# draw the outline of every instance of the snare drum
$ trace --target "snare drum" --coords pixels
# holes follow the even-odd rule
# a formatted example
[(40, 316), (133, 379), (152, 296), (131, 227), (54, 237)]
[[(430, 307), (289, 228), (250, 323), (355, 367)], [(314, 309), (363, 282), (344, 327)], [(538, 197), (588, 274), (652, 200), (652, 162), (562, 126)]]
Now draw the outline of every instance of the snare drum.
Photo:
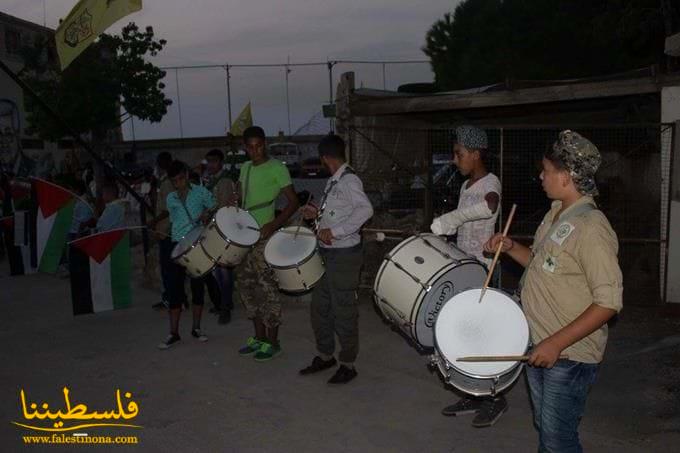
[(378, 272), (374, 285), (375, 302), (385, 317), (422, 347), (430, 348), (434, 347), (433, 328), (437, 316), (445, 302), (461, 291), (482, 286), (487, 274), (486, 267), (473, 257), (466, 254), (437, 235), (426, 233), (413, 236), (403, 241), (387, 254)]
[(312, 288), (321, 278), (325, 272), (325, 267), (317, 246), (317, 238), (311, 230), (305, 227), (299, 227), (299, 233), (295, 235), (298, 226), (291, 226), (281, 229), (272, 235), (265, 247), (264, 254), (265, 260), (273, 270), (279, 287), (283, 291), (294, 293), (304, 292)]
[(205, 250), (219, 265), (233, 267), (241, 263), (247, 254), (258, 241), (260, 237), (259, 227), (256, 221), (248, 211), (234, 207), (223, 207), (216, 212), (211, 222), (205, 229), (201, 240), (201, 244)]
[(435, 324), (434, 332), (435, 340), (435, 351), (432, 357), (432, 363), (437, 366), (446, 381), (461, 391), (475, 396), (494, 395), (510, 386), (521, 373), (524, 365), (520, 362), (458, 362), (457, 358), (470, 356), (524, 355), (529, 347), (529, 327), (521, 308), (511, 297), (501, 291), (488, 288), (481, 303), (479, 301), (481, 289), (473, 289), (457, 294), (446, 303), (440, 312)]
[(203, 226), (197, 226), (184, 236), (177, 244), (174, 248), (171, 254), (171, 259), (178, 264), (184, 266), (188, 274), (193, 278), (198, 278), (210, 272), (216, 265), (215, 261), (204, 249), (200, 242), (204, 228)]

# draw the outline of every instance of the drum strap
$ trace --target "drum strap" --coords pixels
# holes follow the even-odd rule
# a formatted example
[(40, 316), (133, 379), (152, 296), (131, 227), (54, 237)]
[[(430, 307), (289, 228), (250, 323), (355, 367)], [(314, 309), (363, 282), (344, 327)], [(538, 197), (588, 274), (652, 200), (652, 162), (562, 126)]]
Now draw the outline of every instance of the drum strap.
[(355, 170), (348, 165), (338, 179), (332, 180), (327, 188), (324, 192), (319, 210), (316, 218), (314, 222), (314, 227), (315, 231), (318, 231), (320, 222), (322, 218), (327, 205), (327, 199), (334, 186), (339, 183), (342, 178), (348, 174), (356, 174)]
[[(188, 218), (191, 225), (196, 225), (197, 223), (196, 219), (193, 219), (188, 209), (184, 200), (177, 194), (177, 197), (186, 213)], [(187, 191), (187, 198), (188, 198), (191, 191), (191, 187), (188, 193)]]
[(557, 229), (561, 225), (568, 219), (584, 215), (597, 208), (592, 203), (586, 203), (569, 211), (564, 215), (560, 216), (560, 218), (552, 220), (554, 221), (547, 233), (543, 237), (538, 244), (533, 247), (530, 260), (525, 269), (519, 283), (518, 292), (521, 293), (528, 271), (532, 262), (539, 250), (541, 250), (547, 240)]
[(275, 200), (272, 200), (265, 202), (252, 206), (246, 208), (245, 205), (248, 191), (249, 183), (250, 172), (252, 164), (247, 167), (245, 179), (244, 195), (243, 196), (241, 207), (245, 210), (249, 212), (255, 211), (269, 206), (275, 202)]
[(243, 196), (241, 203), (241, 206), (244, 210), (248, 191), (250, 172), (252, 164), (252, 163), (247, 167), (246, 172), (246, 174), (244, 179)]

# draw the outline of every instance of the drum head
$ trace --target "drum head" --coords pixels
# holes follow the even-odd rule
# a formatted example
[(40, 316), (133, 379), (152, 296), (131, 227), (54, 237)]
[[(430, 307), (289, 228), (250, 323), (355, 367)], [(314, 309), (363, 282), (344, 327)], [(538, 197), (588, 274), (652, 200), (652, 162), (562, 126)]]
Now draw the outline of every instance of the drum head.
[(195, 244), (200, 238), (204, 228), (203, 226), (197, 226), (184, 236), (177, 244), (173, 250), (171, 255), (171, 259), (175, 259), (183, 254)]
[(446, 302), (456, 295), (464, 291), (482, 286), (487, 276), (486, 268), (476, 260), (470, 260), (459, 264), (451, 264), (446, 272), (433, 283), (431, 290), (424, 295), (423, 301), (418, 308), (415, 328), (416, 340), (422, 345), (428, 347), (434, 347), (434, 327), (437, 317)]
[(295, 237), (296, 226), (290, 226), (274, 233), (266, 244), (264, 253), (265, 259), (271, 266), (280, 268), (292, 266), (303, 261), (314, 253), (317, 246), (317, 240), (310, 229), (304, 227), (300, 227), (299, 234)]
[(246, 246), (254, 245), (260, 239), (259, 227), (256, 221), (248, 211), (234, 207), (223, 207), (217, 211), (214, 217), (216, 225), (226, 238), (238, 244)]
[(437, 349), (455, 368), (467, 375), (477, 377), (493, 377), (512, 369), (518, 362), (457, 362), (457, 358), (467, 356), (494, 355), (522, 355), (526, 352), (529, 342), (529, 331), (526, 319), (521, 309), (509, 296), (498, 290), (488, 289), (481, 303), (479, 301), (481, 289), (472, 289), (458, 294), (449, 300), (440, 311), (435, 324), (435, 340)]

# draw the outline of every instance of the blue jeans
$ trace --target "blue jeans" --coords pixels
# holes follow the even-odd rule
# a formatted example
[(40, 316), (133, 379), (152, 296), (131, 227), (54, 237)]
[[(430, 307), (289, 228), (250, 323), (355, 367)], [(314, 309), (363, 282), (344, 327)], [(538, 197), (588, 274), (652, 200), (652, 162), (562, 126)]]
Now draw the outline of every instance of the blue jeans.
[(229, 311), (234, 308), (233, 299), (234, 276), (234, 272), (233, 268), (221, 267), (219, 266), (214, 269), (213, 274), (221, 291), (220, 311)]
[(162, 285), (163, 287), (163, 291), (162, 296), (163, 300), (170, 301), (170, 296), (169, 292), (172, 287), (172, 283), (171, 279), (172, 273), (171, 265), (172, 265), (171, 255), (173, 248), (173, 241), (169, 238), (165, 238), (159, 241), (159, 261)]
[(587, 395), (595, 379), (599, 365), (578, 362), (567, 360), (559, 360), (552, 369), (542, 368), (526, 367), (531, 400), (534, 412), (534, 423), (539, 432), (539, 453), (549, 452), (562, 453), (581, 453), (582, 449), (578, 434), (578, 426), (584, 411)]

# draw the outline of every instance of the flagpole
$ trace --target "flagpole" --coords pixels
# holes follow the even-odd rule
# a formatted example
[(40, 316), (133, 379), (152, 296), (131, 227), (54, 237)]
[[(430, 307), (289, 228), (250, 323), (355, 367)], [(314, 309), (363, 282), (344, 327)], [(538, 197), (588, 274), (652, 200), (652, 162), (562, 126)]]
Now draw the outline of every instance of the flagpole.
[(183, 133), (182, 112), (181, 108), (180, 89), (178, 75), (178, 70), (177, 68), (175, 69), (176, 85), (177, 98), (178, 110), (179, 118), (180, 136), (183, 140)]
[(285, 67), (285, 75), (286, 97), (287, 110), (288, 128), (288, 135), (291, 136), (291, 128), (290, 111), (289, 88), (289, 74), (291, 71), (288, 64), (290, 63), (290, 56), (288, 56), (288, 63)]
[(233, 123), (232, 116), (231, 94), (230, 85), (230, 67), (228, 63), (225, 65), (226, 77), (227, 96), (228, 116), (228, 128), (230, 129)]

